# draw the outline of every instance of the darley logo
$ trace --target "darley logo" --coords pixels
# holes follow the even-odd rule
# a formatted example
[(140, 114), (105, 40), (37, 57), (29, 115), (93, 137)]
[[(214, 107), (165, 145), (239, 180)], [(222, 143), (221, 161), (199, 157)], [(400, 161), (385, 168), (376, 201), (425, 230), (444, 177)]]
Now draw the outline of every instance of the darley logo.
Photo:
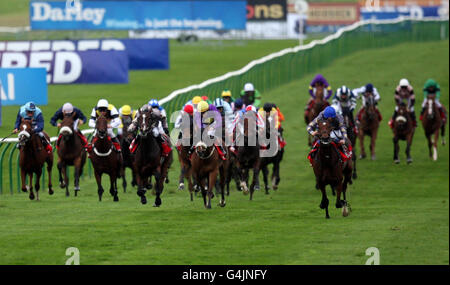
[(98, 25), (102, 23), (106, 9), (104, 8), (83, 8), (81, 2), (75, 1), (73, 7), (66, 7), (64, 4), (64, 8), (56, 7), (52, 6), (50, 3), (42, 2), (31, 2), (31, 20), (35, 21), (70, 22), (70, 21), (87, 22), (91, 22), (95, 25)]

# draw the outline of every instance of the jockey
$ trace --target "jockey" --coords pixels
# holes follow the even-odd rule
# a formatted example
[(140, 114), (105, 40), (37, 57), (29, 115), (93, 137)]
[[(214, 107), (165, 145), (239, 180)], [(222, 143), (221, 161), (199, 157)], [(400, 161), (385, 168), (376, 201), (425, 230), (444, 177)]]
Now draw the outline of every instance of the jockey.
[(25, 105), (21, 106), (18, 112), (13, 133), (19, 133), (20, 125), (22, 118), (26, 120), (32, 120), (33, 131), (38, 134), (48, 154), (52, 154), (52, 147), (49, 141), (45, 137), (43, 132), (44, 126), (44, 120), (42, 112), (33, 102), (27, 102)]
[[(135, 132), (138, 128), (138, 120), (143, 112), (151, 112), (152, 115), (158, 118), (158, 122), (157, 126), (154, 126), (152, 130), (153, 135), (160, 144), (162, 152), (162, 156), (167, 157), (171, 150), (170, 142), (170, 138), (166, 134), (161, 121), (162, 117), (161, 111), (157, 108), (152, 108), (152, 106), (148, 104), (144, 104), (139, 110), (136, 115), (134, 119), (128, 128), (128, 132), (131, 134)], [(129, 148), (132, 154), (136, 150), (137, 146), (136, 136), (132, 141)]]
[(223, 116), (221, 117), (225, 119), (225, 126), (228, 126), (233, 122), (234, 118), (234, 114), (230, 105), (229, 103), (224, 100), (220, 98), (216, 98), (213, 103), (221, 114)]
[(393, 123), (397, 115), (398, 107), (405, 99), (407, 101), (406, 105), (408, 110), (410, 111), (410, 115), (413, 121), (413, 127), (417, 127), (416, 117), (415, 114), (414, 110), (415, 96), (413, 88), (407, 79), (401, 79), (398, 86), (396, 88), (394, 97), (396, 105), (394, 113), (392, 117), (388, 123), (391, 128), (393, 128)]
[(261, 102), (261, 96), (259, 91), (255, 89), (253, 84), (251, 83), (246, 83), (243, 90), (241, 90), (241, 98), (243, 101), (245, 105), (252, 105), (257, 108), (260, 106)]
[(234, 103), (234, 107), (233, 112), (235, 115), (242, 111), (244, 106), (243, 102), (241, 98), (238, 98)]
[[(165, 133), (165, 134), (169, 136), (169, 129), (167, 119), (167, 115), (165, 109), (161, 106), (159, 104), (158, 100), (154, 99), (151, 99), (148, 103), (150, 107), (154, 110), (158, 109), (161, 116), (161, 121), (163, 129)], [(157, 111), (156, 113), (158, 113)]]
[(357, 103), (357, 98), (354, 94), (349, 88), (344, 85), (342, 87), (338, 88), (333, 98), (332, 103), (333, 107), (342, 115), (343, 115), (343, 109), (348, 109), (349, 113), (349, 117), (352, 125), (355, 126), (354, 118), (353, 116), (353, 112), (356, 107)]
[[(215, 144), (219, 149), (222, 153), (222, 157), (226, 157), (226, 151), (223, 146), (223, 142), (221, 137), (216, 137), (216, 129), (222, 128), (222, 118), (218, 109), (213, 104), (209, 104), (205, 101), (201, 101), (197, 107), (197, 111), (194, 115), (194, 128), (201, 131), (201, 136), (205, 129), (210, 138), (215, 137)], [(212, 112), (214, 117), (206, 119), (206, 123), (204, 117), (207, 112)], [(193, 144), (189, 150), (189, 154), (193, 152), (194, 146)]]
[[(175, 128), (180, 130), (180, 132), (178, 136), (179, 143), (177, 145), (181, 144), (181, 140), (183, 136), (183, 131), (186, 129), (183, 129), (183, 120), (184, 114), (188, 114), (190, 122), (193, 120), (193, 116), (194, 110), (192, 105), (185, 105), (183, 109), (180, 113), (175, 122), (174, 126)], [(189, 132), (189, 136), (192, 140), (192, 131), (190, 128)], [(189, 121), (189, 126), (191, 126), (191, 125)]]
[[(109, 136), (111, 139), (115, 149), (117, 152), (121, 152), (120, 142), (113, 131), (114, 128), (118, 128), (121, 123), (117, 109), (105, 99), (100, 99), (97, 104), (92, 110), (91, 115), (89, 122), (89, 126), (92, 128), (96, 128), (96, 121), (99, 116), (102, 115), (106, 117), (108, 121), (108, 127), (107, 131)], [(96, 136), (94, 134), (93, 138)]]
[(271, 118), (275, 118), (276, 119), (275, 126), (276, 131), (277, 129), (278, 135), (278, 139), (280, 146), (280, 148), (283, 148), (286, 144), (286, 143), (282, 137), (282, 134), (283, 130), (281, 126), (281, 122), (284, 121), (284, 116), (279, 109), (274, 103), (265, 103), (263, 107), (258, 110), (258, 112), (262, 119), (266, 122), (266, 119), (271, 120)]
[(226, 89), (227, 90), (223, 90), (221, 94), (222, 99), (229, 105), (232, 111), (234, 111), (234, 101), (235, 101), (230, 90)]
[[(348, 156), (347, 147), (348, 139), (343, 117), (339, 114), (337, 114), (334, 108), (328, 105), (313, 121), (311, 121), (307, 127), (307, 131), (310, 135), (314, 137), (318, 135), (318, 129), (319, 129), (318, 125), (320, 121), (326, 120), (331, 123), (333, 129), (330, 135), (334, 142), (339, 144), (342, 148), (343, 152)], [(316, 142), (313, 146), (313, 150), (319, 146)]]
[[(230, 134), (234, 136), (237, 129), (239, 128), (240, 133), (244, 134), (244, 126), (243, 122), (246, 113), (254, 113), (256, 117), (256, 124), (257, 132), (261, 134), (261, 133), (264, 129), (265, 125), (265, 122), (263, 118), (256, 108), (255, 106), (249, 105), (244, 109), (240, 110), (235, 113), (235, 117), (234, 120), (230, 126), (229, 131)], [(230, 148), (231, 152), (235, 152), (234, 143), (235, 143), (235, 139), (233, 139)]]
[[(356, 125), (359, 126), (362, 115), (365, 109), (366, 97), (366, 96), (373, 95), (374, 97), (375, 105), (375, 109), (379, 117), (380, 122), (382, 119), (382, 117), (380, 112), (376, 106), (381, 99), (381, 98), (376, 88), (370, 83), (366, 84), (366, 85), (359, 88), (355, 89), (352, 91), (357, 98), (361, 97), (362, 99), (362, 105), (357, 115), (357, 118)], [(361, 93), (364, 96), (360, 96)]]
[(304, 117), (307, 118), (314, 104), (316, 97), (316, 95), (318, 91), (322, 92), (323, 89), (323, 93), (324, 99), (326, 101), (331, 97), (333, 92), (330, 85), (328, 83), (326, 79), (321, 74), (317, 74), (311, 82), (309, 88), (309, 93), (311, 97), (307, 103), (305, 110)]
[(434, 99), (435, 103), (439, 110), (441, 118), (443, 119), (443, 124), (445, 124), (446, 120), (446, 111), (443, 105), (439, 102), (440, 95), (440, 87), (438, 83), (434, 80), (432, 79), (428, 79), (425, 84), (423, 89), (424, 93), (424, 99), (422, 104), (422, 108), (420, 116), (421, 121), (425, 110), (425, 107), (428, 95), (433, 96), (434, 94)]
[[(87, 138), (84, 136), (78, 128), (78, 126), (83, 124), (88, 120), (79, 108), (74, 107), (71, 103), (67, 102), (62, 107), (58, 109), (50, 120), (50, 124), (59, 128), (61, 128), (61, 123), (57, 122), (59, 120), (63, 120), (65, 116), (72, 116), (75, 112), (73, 128), (81, 139), (83, 143), (83, 147), (87, 148), (88, 142)], [(62, 135), (59, 135), (56, 145), (59, 146), (60, 139), (62, 138)]]
[(137, 112), (137, 111), (132, 109), (130, 105), (124, 105), (117, 111), (119, 112), (119, 116), (121, 123), (119, 127), (118, 128), (118, 135), (121, 136), (123, 135), (123, 130), (124, 124), (125, 124), (129, 125), (135, 117)]

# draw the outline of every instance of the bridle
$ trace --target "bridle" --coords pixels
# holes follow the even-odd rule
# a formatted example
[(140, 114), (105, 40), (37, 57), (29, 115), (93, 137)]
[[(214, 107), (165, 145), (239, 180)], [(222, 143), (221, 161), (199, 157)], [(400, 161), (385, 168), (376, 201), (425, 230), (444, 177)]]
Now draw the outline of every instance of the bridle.
[(213, 146), (209, 154), (206, 156), (203, 155), (203, 152), (199, 152), (199, 148), (205, 149), (205, 153), (207, 149), (207, 145), (203, 142), (198, 142), (195, 148), (195, 152), (196, 152), (200, 159), (205, 160), (211, 157), (213, 154), (215, 150), (215, 146), (214, 148)]

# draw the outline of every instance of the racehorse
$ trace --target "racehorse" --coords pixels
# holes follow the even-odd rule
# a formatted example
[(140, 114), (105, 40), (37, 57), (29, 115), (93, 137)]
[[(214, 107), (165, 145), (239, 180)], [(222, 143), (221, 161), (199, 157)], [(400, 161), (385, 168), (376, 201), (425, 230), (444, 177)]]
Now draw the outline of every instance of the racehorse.
[[(271, 181), (272, 179), (272, 189), (277, 191), (280, 180), (280, 164), (282, 160), (284, 153), (284, 148), (281, 148), (280, 144), (277, 136), (277, 150), (275, 156), (266, 157), (262, 157), (261, 160), (260, 169), (262, 170), (264, 183), (265, 187), (265, 193), (269, 195), (268, 177), (269, 171), (268, 167), (271, 163), (273, 165), (272, 174)], [(266, 129), (266, 138), (269, 139), (270, 137), (270, 129), (269, 116), (266, 116), (266, 124), (265, 122)], [(270, 144), (265, 147), (270, 149)], [(281, 136), (281, 132), (279, 135)]]
[(125, 173), (126, 168), (127, 168), (131, 169), (132, 175), (132, 179), (131, 184), (133, 187), (137, 185), (136, 181), (136, 177), (135, 173), (133, 169), (133, 156), (130, 151), (129, 149), (130, 143), (128, 129), (131, 123), (131, 118), (126, 119), (122, 118), (123, 129), (122, 127), (123, 132), (122, 135), (119, 135), (119, 139), (122, 151), (122, 156), (123, 160), (121, 172), (122, 180), (122, 184), (124, 192), (126, 192), (127, 186), (126, 176)]
[(394, 148), (394, 161), (397, 165), (400, 161), (398, 157), (399, 147), (399, 140), (406, 140), (407, 145), (406, 149), (407, 161), (408, 164), (412, 163), (412, 159), (410, 154), (410, 150), (414, 134), (415, 128), (414, 128), (412, 119), (405, 103), (401, 102), (398, 106), (397, 116), (393, 124), (393, 128), (392, 128), (394, 136), (393, 138)]
[(356, 159), (356, 143), (357, 135), (355, 131), (355, 127), (353, 123), (350, 118), (351, 114), (350, 108), (346, 107), (342, 107), (342, 115), (344, 119), (344, 123), (346, 127), (347, 133), (348, 138), (352, 146), (352, 161), (353, 171), (352, 178), (355, 179), (357, 178)]
[[(330, 218), (328, 210), (329, 201), (326, 194), (326, 185), (329, 185), (337, 190), (336, 201), (335, 208), (343, 208), (343, 217), (347, 216), (349, 213), (349, 205), (346, 200), (347, 183), (352, 184), (352, 160), (343, 161), (335, 143), (331, 140), (330, 133), (332, 128), (328, 121), (321, 121), (319, 124), (318, 144), (319, 144), (315, 158), (311, 160), (316, 179), (317, 184), (322, 193), (322, 199), (320, 205), (319, 205), (321, 209), (325, 209), (327, 219)], [(340, 199), (341, 193), (343, 193), (343, 200)]]
[(380, 120), (375, 106), (375, 102), (373, 94), (368, 94), (370, 95), (365, 95), (365, 103), (364, 110), (361, 116), (360, 125), (358, 135), (358, 139), (359, 137), (361, 151), (360, 158), (363, 159), (367, 156), (364, 148), (364, 138), (367, 134), (367, 136), (371, 137), (370, 149), (371, 153), (371, 159), (374, 160), (376, 159), (375, 150), (375, 144)]
[[(219, 204), (222, 208), (226, 205), (224, 191), (225, 193), (225, 172), (223, 167), (223, 161), (220, 157), (215, 145), (208, 146), (203, 142), (201, 141), (196, 144), (194, 154), (193, 152), (191, 160), (192, 166), (192, 175), (198, 185), (201, 189), (205, 208), (210, 210), (211, 206), (211, 200), (214, 196), (213, 189), (215, 185), (218, 173), (220, 176), (221, 199)], [(191, 194), (191, 201), (192, 199), (192, 192)]]
[[(307, 125), (317, 117), (329, 104), (324, 98), (324, 90), (325, 90), (323, 86), (320, 86), (320, 88), (318, 87), (317, 86), (315, 98), (312, 103), (311, 101), (312, 107), (311, 105), (311, 110), (305, 118), (305, 121), (306, 125)], [(312, 136), (308, 136), (308, 145), (312, 147), (311, 137)]]
[(89, 154), (94, 170), (94, 172), (98, 188), (99, 201), (101, 201), (104, 190), (101, 183), (101, 178), (104, 173), (108, 174), (110, 178), (110, 194), (112, 195), (115, 202), (119, 201), (117, 186), (117, 178), (120, 178), (122, 159), (121, 153), (116, 153), (113, 149), (113, 145), (111, 139), (108, 135), (107, 131), (108, 127), (107, 117), (101, 116), (97, 118), (95, 130), (95, 136), (92, 143), (92, 150), (90, 150)]
[[(193, 185), (191, 177), (191, 164), (189, 152), (190, 148), (193, 143), (193, 121), (191, 117), (189, 117), (189, 128), (187, 128), (180, 133), (180, 135), (177, 147), (176, 147), (178, 155), (178, 159), (180, 163), (180, 168), (179, 185), (178, 189), (183, 191), (185, 186), (184, 183), (185, 177), (188, 181), (188, 187), (190, 194), (191, 201), (193, 201)], [(183, 145), (182, 140), (182, 134), (190, 134), (189, 141), (189, 145)]]
[(422, 119), (422, 123), (425, 133), (425, 135), (428, 141), (429, 155), (435, 162), (438, 156), (437, 151), (437, 144), (439, 137), (439, 129), (441, 129), (442, 135), (442, 144), (445, 144), (444, 134), (445, 130), (445, 126), (443, 123), (443, 119), (441, 116), (433, 95), (429, 95), (426, 102), (425, 107), (425, 112)]
[[(36, 189), (36, 200), (39, 201), (40, 178), (42, 173), (42, 169), (45, 163), (47, 163), (48, 179), (48, 188), (50, 196), (54, 193), (52, 187), (51, 173), (53, 164), (53, 154), (48, 154), (43, 145), (41, 139), (38, 134), (33, 131), (32, 126), (32, 122), (29, 120), (22, 119), (20, 125), (18, 137), (20, 149), (19, 158), (19, 164), (21, 171), (21, 177), (22, 191), (25, 192), (30, 191), (29, 197), (32, 201), (35, 197), (33, 190), (33, 183), (32, 185), (33, 174), (36, 174), (35, 191)], [(29, 179), (27, 186), (26, 184), (26, 180), (27, 174)], [(47, 140), (49, 140), (48, 134), (44, 133)]]
[[(256, 127), (249, 131), (249, 126), (248, 122), (249, 118), (243, 118), (243, 122), (244, 126), (242, 131), (240, 127), (237, 127), (238, 131), (240, 132), (238, 142), (241, 141), (237, 146), (236, 165), (240, 178), (240, 186), (242, 190), (244, 195), (246, 195), (250, 192), (250, 200), (252, 200), (254, 191), (260, 189), (259, 177), (260, 165), (261, 161), (260, 156), (260, 146), (258, 142)], [(250, 187), (250, 191), (247, 185), (249, 176), (249, 169), (253, 169), (253, 179), (252, 183)], [(254, 138), (256, 142), (254, 146), (249, 145), (249, 140), (250, 136)], [(256, 123), (256, 117), (255, 120)]]
[(140, 198), (142, 204), (146, 204), (147, 200), (145, 195), (146, 191), (146, 186), (151, 176), (155, 176), (155, 192), (156, 196), (153, 207), (158, 207), (163, 203), (160, 197), (163, 191), (165, 175), (163, 168), (165, 165), (161, 165), (162, 153), (162, 149), (159, 143), (152, 133), (152, 129), (159, 123), (158, 118), (152, 114), (151, 110), (148, 111), (143, 111), (138, 118), (138, 123), (140, 134), (136, 139), (138, 140), (138, 145), (135, 152), (134, 157), (133, 167), (136, 174), (136, 177), (138, 188), (137, 194)]
[(76, 112), (71, 116), (65, 116), (62, 121), (59, 133), (61, 137), (57, 147), (58, 161), (57, 165), (59, 173), (60, 188), (66, 188), (66, 196), (69, 196), (69, 190), (68, 183), (69, 181), (67, 173), (67, 166), (74, 166), (75, 171), (74, 175), (75, 197), (80, 189), (79, 184), (79, 179), (82, 174), (83, 168), (86, 161), (86, 153), (84, 149), (82, 140), (73, 128)]

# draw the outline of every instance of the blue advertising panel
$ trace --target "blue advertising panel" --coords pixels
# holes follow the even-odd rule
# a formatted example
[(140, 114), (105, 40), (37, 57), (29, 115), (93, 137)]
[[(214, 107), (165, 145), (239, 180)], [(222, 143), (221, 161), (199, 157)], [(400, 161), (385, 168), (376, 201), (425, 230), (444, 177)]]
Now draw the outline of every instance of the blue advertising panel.
[(169, 43), (168, 39), (87, 39), (85, 40), (56, 40), (16, 41), (0, 41), (0, 52), (19, 52), (30, 51), (34, 52), (55, 51), (108, 51), (112, 50), (121, 51), (126, 51), (129, 63), (129, 69), (133, 70), (140, 69), (156, 70), (169, 69)]
[(48, 97), (46, 78), (46, 72), (45, 68), (0, 68), (0, 81), (1, 105), (5, 106), (8, 105), (22, 105), (29, 101), (32, 101), (39, 105), (47, 105), (48, 101), (47, 95)]
[(74, 4), (66, 6), (66, 2), (44, 1), (30, 1), (30, 25), (32, 30), (109, 30), (182, 29), (190, 30), (194, 29), (223, 30), (246, 30), (246, 0), (223, 1), (183, 1), (178, 1), (106, 1), (70, 2)]
[(47, 83), (52, 84), (92, 83), (128, 83), (128, 56), (126, 51), (94, 51), (61, 51), (57, 52), (51, 51), (0, 52), (0, 67), (5, 68), (30, 68), (44, 67), (47, 73)]
[(440, 15), (439, 11), (440, 7), (438, 6), (430, 6), (426, 7), (418, 6), (400, 6), (396, 7), (380, 7), (376, 10), (373, 9), (361, 8), (360, 13), (362, 21), (363, 20), (375, 19), (379, 20), (396, 19), (402, 16), (405, 17), (414, 17), (420, 19), (430, 17), (439, 17)]

